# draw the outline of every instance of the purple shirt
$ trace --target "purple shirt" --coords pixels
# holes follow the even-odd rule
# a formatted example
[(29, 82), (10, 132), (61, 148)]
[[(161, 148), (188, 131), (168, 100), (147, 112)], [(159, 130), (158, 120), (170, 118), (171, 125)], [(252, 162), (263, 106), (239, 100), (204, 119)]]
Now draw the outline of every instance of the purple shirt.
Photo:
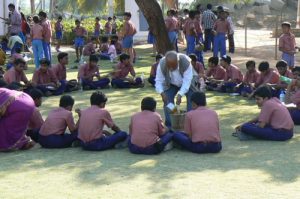
[(15, 11), (11, 12), (10, 19), (10, 33), (13, 33), (18, 35), (22, 30), (21, 26), (22, 22), (21, 15), (17, 10), (13, 10)]

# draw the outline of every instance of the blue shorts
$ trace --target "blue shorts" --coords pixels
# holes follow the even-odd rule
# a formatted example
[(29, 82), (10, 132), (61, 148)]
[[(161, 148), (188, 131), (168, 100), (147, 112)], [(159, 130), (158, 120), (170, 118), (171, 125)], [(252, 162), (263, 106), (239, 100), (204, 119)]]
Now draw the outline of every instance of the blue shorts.
[(283, 51), (282, 56), (282, 60), (286, 61), (288, 66), (293, 67), (294, 67), (295, 57), (294, 53), (293, 55), (291, 55), (287, 53), (284, 53)]
[(99, 37), (100, 36), (100, 32), (98, 31), (94, 31), (94, 35), (95, 37)]
[(56, 39), (58, 40), (62, 40), (63, 36), (63, 32), (61, 31), (56, 31)]
[(85, 46), (84, 45), (84, 38), (82, 37), (76, 37), (75, 40), (75, 46), (76, 48), (81, 47)]
[(177, 36), (177, 32), (175, 31), (170, 31), (169, 33), (168, 31), (168, 36), (171, 43), (174, 44), (176, 42)]
[(133, 36), (125, 36), (123, 39), (122, 44), (123, 48), (132, 48), (133, 46)]
[(155, 36), (150, 32), (149, 31), (147, 42), (149, 44), (155, 44)]

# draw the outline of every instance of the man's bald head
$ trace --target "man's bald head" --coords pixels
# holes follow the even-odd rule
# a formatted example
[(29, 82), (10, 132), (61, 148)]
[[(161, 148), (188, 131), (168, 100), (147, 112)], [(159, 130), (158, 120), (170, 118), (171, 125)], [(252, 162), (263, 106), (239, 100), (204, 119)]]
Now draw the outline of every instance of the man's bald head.
[(178, 56), (176, 51), (171, 51), (167, 52), (165, 56), (166, 62), (166, 66), (167, 66), (169, 70), (173, 71), (177, 69), (178, 65)]

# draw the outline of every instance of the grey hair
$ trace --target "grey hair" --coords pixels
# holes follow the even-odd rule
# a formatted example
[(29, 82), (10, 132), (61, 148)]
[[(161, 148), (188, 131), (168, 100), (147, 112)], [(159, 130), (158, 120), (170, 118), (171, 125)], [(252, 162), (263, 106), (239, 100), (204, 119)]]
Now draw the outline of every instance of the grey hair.
[(166, 60), (178, 60), (178, 55), (176, 51), (168, 51), (165, 56)]

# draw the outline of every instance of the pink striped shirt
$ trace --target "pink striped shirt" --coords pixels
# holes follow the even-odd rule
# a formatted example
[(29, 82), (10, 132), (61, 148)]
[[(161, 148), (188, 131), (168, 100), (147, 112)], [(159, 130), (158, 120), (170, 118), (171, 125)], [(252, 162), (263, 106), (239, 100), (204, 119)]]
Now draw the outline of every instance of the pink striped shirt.
[(226, 76), (226, 70), (222, 67), (219, 65), (217, 67), (213, 68), (209, 68), (206, 74), (207, 77), (212, 77), (217, 80), (224, 80)]
[(146, 147), (150, 146), (154, 144), (158, 141), (160, 136), (163, 135), (165, 130), (163, 121), (159, 113), (148, 111), (143, 111), (133, 115), (131, 118), (131, 122), (129, 128), (130, 133), (131, 137), (131, 141), (133, 144), (143, 148)]
[(49, 67), (45, 73), (43, 71), (42, 73), (40, 69), (39, 69), (35, 71), (32, 78), (32, 82), (37, 85), (42, 85), (52, 83), (57, 83), (57, 80), (54, 74), (50, 68)]
[(15, 70), (15, 68), (13, 67), (11, 68), (7, 71), (6, 71), (4, 75), (4, 79), (6, 82), (6, 83), (10, 84), (14, 82), (20, 83), (21, 82), (27, 83), (28, 81), (27, 77), (26, 76), (24, 71), (23, 70), (19, 72)]
[(88, 63), (83, 65), (79, 68), (78, 77), (78, 79), (83, 79), (83, 78), (88, 76), (90, 77), (85, 80), (93, 81), (93, 75), (96, 74), (100, 74), (99, 69), (99, 67), (90, 67), (90, 66)]
[(88, 142), (101, 138), (103, 135), (103, 129), (104, 125), (108, 126), (110, 128), (114, 127), (114, 123), (109, 112), (105, 109), (100, 108), (97, 106), (92, 105), (92, 106), (88, 108), (81, 111), (81, 115), (79, 123), (78, 134), (78, 138), (84, 142)]
[(188, 134), (191, 135), (192, 142), (196, 143), (199, 142), (221, 142), (221, 139), (219, 129), (219, 121), (217, 113), (213, 110), (209, 109), (205, 107), (198, 107), (198, 108), (187, 113), (185, 117), (184, 127), (184, 131)]
[(53, 109), (48, 115), (48, 116), (42, 126), (39, 133), (44, 136), (53, 135), (57, 135), (64, 134), (66, 130), (67, 126), (71, 132), (76, 130), (76, 127), (73, 116), (71, 111), (66, 110), (65, 108), (59, 107), (60, 108)]

